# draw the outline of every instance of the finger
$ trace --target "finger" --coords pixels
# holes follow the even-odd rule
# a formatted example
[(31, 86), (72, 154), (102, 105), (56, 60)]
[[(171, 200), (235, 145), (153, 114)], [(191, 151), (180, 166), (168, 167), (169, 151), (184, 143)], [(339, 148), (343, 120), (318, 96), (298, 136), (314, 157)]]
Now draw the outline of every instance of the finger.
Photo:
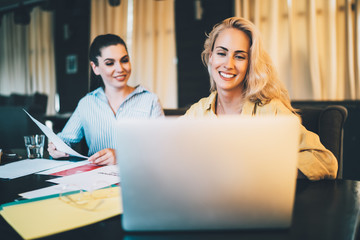
[(103, 154), (104, 150), (100, 150), (102, 151), (97, 152), (91, 156), (90, 155), (89, 160), (93, 161), (102, 156), (103, 155), (105, 154)]
[(104, 149), (102, 150), (98, 151), (100, 152), (96, 152), (96, 153), (89, 157), (88, 161), (89, 161), (96, 164), (96, 162), (97, 160), (102, 158), (103, 156), (107, 154), (108, 150), (109, 149)]
[(60, 151), (54, 150), (50, 151), (49, 150), (49, 154), (54, 158), (68, 157), (70, 155), (68, 154)]
[(98, 155), (100, 154), (96, 153), (94, 154), (88, 158), (88, 161), (92, 163), (94, 163), (94, 161), (100, 156)]
[(96, 164), (103, 165), (110, 157), (111, 159), (111, 154), (108, 153), (110, 152), (106, 150), (106, 151), (101, 152), (105, 154), (100, 155), (102, 154), (99, 154), (100, 156), (94, 160), (95, 165)]
[(97, 161), (96, 164), (99, 165), (112, 165), (113, 163), (113, 159), (111, 158), (105, 158), (107, 159), (102, 159)]
[(47, 149), (49, 153), (57, 151), (56, 150), (56, 149), (49, 147)]
[(103, 165), (103, 162), (107, 161), (108, 157), (109, 158), (108, 154), (105, 154), (100, 156), (96, 158), (95, 158), (93, 162), (96, 164), (101, 165)]
[(109, 149), (109, 151), (105, 152), (107, 153), (103, 155), (95, 160), (94, 163), (100, 165), (111, 165), (115, 164), (116, 160), (115, 157), (114, 152)]
[(48, 149), (54, 149), (55, 151), (55, 145), (51, 143), (48, 144)]
[(69, 154), (61, 152), (58, 152), (58, 156), (57, 154), (58, 157), (56, 158), (69, 157)]

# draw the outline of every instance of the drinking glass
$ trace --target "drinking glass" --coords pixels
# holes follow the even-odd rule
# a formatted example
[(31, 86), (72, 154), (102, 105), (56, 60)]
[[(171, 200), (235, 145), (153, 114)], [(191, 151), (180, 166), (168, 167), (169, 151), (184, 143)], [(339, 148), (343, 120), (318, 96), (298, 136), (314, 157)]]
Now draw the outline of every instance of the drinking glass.
[(32, 135), (30, 136), (24, 136), (25, 145), (27, 150), (27, 154), (28, 158), (32, 159), (35, 158), (43, 158), (43, 151), (44, 147), (45, 137), (44, 135)]

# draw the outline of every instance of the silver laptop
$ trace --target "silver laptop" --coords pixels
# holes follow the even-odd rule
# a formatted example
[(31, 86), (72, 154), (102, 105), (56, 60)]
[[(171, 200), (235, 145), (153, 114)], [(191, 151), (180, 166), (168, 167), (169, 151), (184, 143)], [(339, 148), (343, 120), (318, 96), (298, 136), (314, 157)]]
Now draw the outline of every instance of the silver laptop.
[(296, 184), (299, 135), (299, 121), (294, 117), (247, 117), (236, 116), (213, 119), (184, 119), (126, 120), (117, 123), (117, 159), (120, 172), (123, 210), (122, 222), (124, 230), (131, 231), (208, 230), (275, 228), (288, 228), (291, 224)]

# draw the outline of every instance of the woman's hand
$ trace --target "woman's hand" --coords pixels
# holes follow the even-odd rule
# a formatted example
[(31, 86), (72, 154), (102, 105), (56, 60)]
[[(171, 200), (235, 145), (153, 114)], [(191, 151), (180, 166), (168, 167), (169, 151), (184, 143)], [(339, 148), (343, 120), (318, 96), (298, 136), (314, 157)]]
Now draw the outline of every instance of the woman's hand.
[(49, 142), (48, 147), (47, 149), (50, 155), (51, 156), (56, 159), (58, 158), (67, 157), (70, 155), (68, 154), (57, 150), (55, 146), (52, 142)]
[(112, 165), (116, 164), (116, 160), (115, 151), (114, 149), (106, 148), (108, 149), (104, 149), (96, 153), (89, 157), (89, 159), (88, 159), (91, 163), (99, 165)]

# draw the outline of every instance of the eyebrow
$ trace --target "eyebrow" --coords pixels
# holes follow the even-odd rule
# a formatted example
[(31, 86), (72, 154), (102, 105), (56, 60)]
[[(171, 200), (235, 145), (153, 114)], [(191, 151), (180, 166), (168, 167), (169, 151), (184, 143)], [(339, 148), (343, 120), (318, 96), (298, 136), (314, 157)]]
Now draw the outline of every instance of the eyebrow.
[[(236, 50), (235, 53), (244, 53), (248, 54), (249, 53), (243, 50)], [(219, 46), (215, 48), (218, 48), (223, 49), (225, 51), (230, 51), (226, 48), (221, 46)]]
[[(115, 61), (115, 59), (111, 58), (107, 58), (103, 60), (104, 62), (107, 61)], [(124, 55), (120, 60), (124, 59), (125, 58), (130, 56), (128, 55)]]

